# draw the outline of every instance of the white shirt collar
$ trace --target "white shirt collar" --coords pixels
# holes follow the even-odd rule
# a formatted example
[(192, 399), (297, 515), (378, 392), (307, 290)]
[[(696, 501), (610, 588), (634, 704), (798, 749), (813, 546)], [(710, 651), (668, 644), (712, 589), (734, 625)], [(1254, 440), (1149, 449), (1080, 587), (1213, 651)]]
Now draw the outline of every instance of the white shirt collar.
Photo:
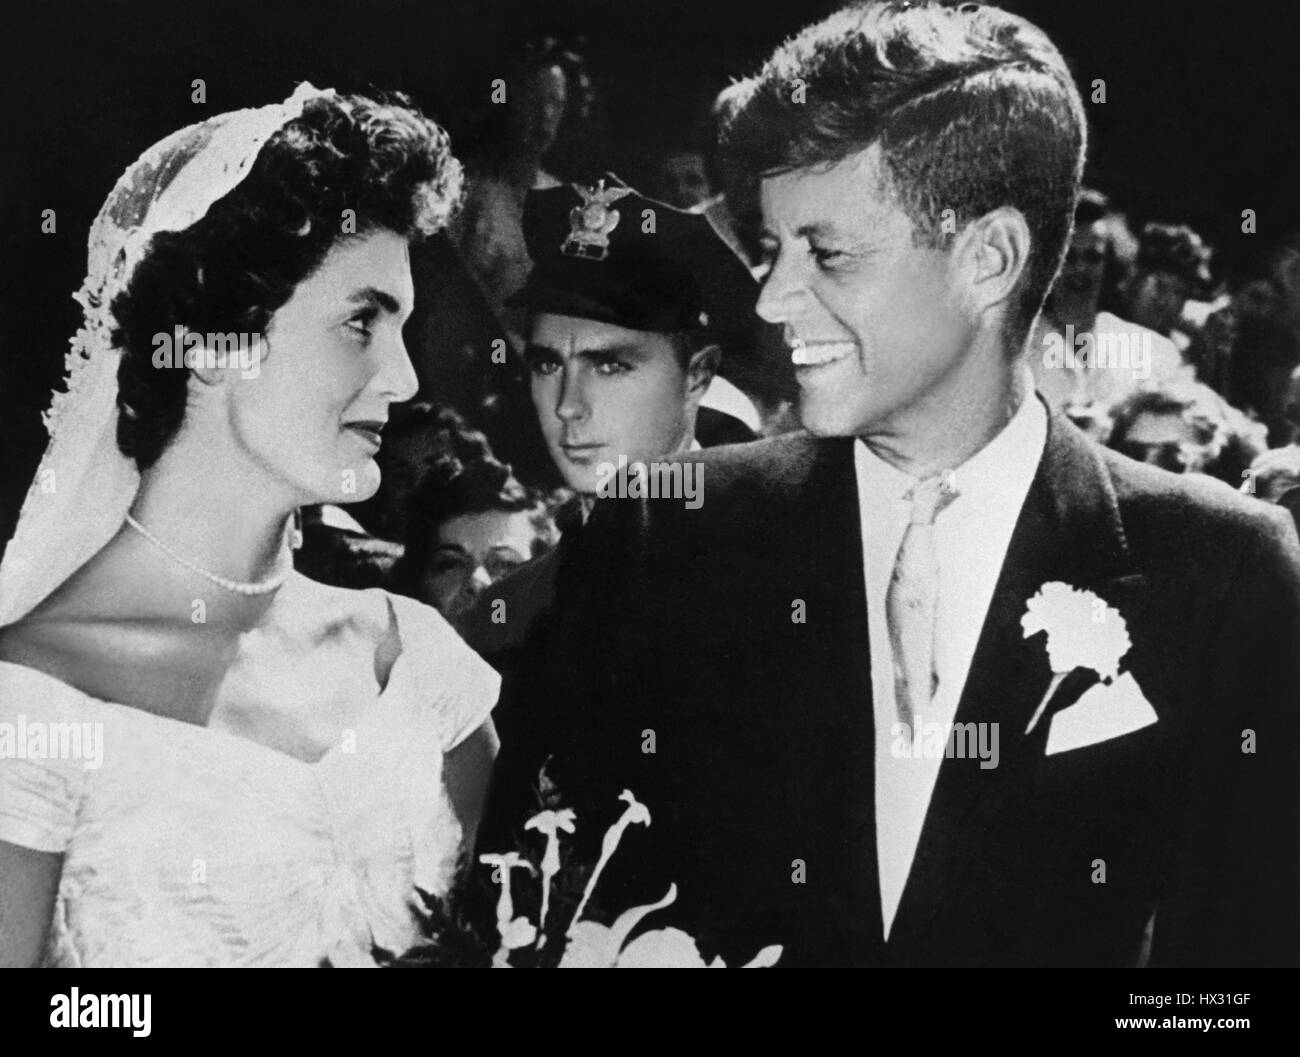
[[(1040, 400), (1030, 390), (1010, 420), (996, 436), (953, 472), (958, 496), (948, 505), (948, 510), (979, 510), (989, 503), (1014, 498), (1018, 505), (1034, 476), (1045, 445), (1047, 430), (1047, 413)], [(857, 462), (864, 495), (902, 502), (918, 480), (880, 458), (863, 442), (859, 441)]]
[(960, 512), (988, 509), (989, 504), (1012, 502), (1018, 512), (1036, 472), (1045, 446), (1047, 431), (1047, 415), (1044, 406), (1031, 389), (1001, 433), (954, 471), (957, 497), (954, 503)]

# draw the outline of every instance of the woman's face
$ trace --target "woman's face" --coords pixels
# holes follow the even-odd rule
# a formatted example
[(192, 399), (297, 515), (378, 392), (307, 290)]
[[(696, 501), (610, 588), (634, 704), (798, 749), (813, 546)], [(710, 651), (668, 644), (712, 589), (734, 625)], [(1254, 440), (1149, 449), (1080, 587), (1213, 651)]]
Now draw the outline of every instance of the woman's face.
[(519, 145), (537, 156), (545, 154), (554, 143), (559, 133), (568, 105), (567, 79), (563, 70), (558, 64), (539, 68), (531, 73), (522, 86), (521, 97), (511, 115), (514, 136)]
[(406, 239), (390, 231), (380, 231), (339, 241), (312, 275), (300, 282), (289, 299), (270, 319), (257, 378), (227, 378), (232, 393), (225, 404), (229, 428), (238, 449), (287, 491), (299, 505), (364, 500), (376, 492), (381, 475), (375, 461), (390, 404), (411, 399), (419, 386), (400, 331), (413, 306), (413, 291)]
[(423, 576), (421, 596), (449, 619), (459, 616), (471, 606), (485, 588), (531, 559), (533, 544), (539, 533), (534, 523), (535, 512), (523, 511), (492, 511), (456, 516), (444, 522), (437, 531)]
[(1055, 300), (1069, 302), (1071, 306), (1090, 310), (1095, 314), (1105, 275), (1106, 257), (1108, 241), (1104, 222), (1099, 220), (1090, 225), (1077, 227), (1072, 237), (1053, 294)]

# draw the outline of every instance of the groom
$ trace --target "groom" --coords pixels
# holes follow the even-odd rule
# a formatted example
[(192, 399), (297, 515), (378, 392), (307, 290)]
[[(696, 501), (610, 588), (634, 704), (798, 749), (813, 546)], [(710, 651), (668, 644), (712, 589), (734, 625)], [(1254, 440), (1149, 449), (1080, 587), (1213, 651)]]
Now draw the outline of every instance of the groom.
[[(501, 748), (502, 790), (541, 765), (577, 809), (579, 834), (599, 841), (605, 809), (626, 786), (649, 808), (651, 825), (631, 830), (600, 882), (611, 912), (660, 898), (675, 881), (678, 901), (647, 926), (680, 925), (730, 964), (778, 942), (786, 965), (1293, 965), (1300, 957), (1300, 660), (1300, 544), (1283, 513), (1207, 479), (1169, 475), (1097, 448), (1032, 393), (1022, 349), (1069, 240), (1086, 139), (1083, 105), (1059, 52), (1035, 26), (990, 7), (888, 3), (845, 9), (782, 46), (757, 76), (736, 87), (724, 147), (733, 164), (758, 177), (770, 267), (757, 311), (784, 328), (798, 376), (805, 433), (702, 454), (705, 497), (699, 510), (671, 498), (598, 502), (544, 638), (545, 663), (515, 686), (550, 736)], [(522, 824), (527, 807), (501, 794), (491, 809), (493, 825)]]

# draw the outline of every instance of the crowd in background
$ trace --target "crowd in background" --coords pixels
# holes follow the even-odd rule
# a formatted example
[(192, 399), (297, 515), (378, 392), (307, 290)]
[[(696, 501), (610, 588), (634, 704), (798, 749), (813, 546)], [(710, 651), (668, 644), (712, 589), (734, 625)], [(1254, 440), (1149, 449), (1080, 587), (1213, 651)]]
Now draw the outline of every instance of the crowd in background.
[[(644, 196), (702, 213), (760, 281), (764, 272), (753, 184), (718, 170), (713, 134), (727, 101), (726, 92), (703, 106), (697, 122), (619, 155), (600, 142), (599, 106), (582, 57), (571, 45), (546, 37), (523, 47), (507, 82), (515, 94), (457, 148), (467, 164), (469, 190), (452, 230), (422, 249), (413, 264), (419, 308), (408, 329), (408, 346), (422, 382), (419, 400), (395, 412), (383, 437), (381, 490), (363, 505), (306, 510), (300, 567), (322, 581), (353, 587), (383, 586), (426, 601), (455, 621), (487, 585), (554, 547), (577, 504), (549, 460), (527, 392), (523, 315), (506, 301), (523, 285), (531, 267), (521, 220), (528, 191), (597, 178), (611, 161)], [(1082, 192), (1064, 266), (1028, 343), (1027, 360), (1043, 398), (1105, 446), (1172, 472), (1205, 474), (1300, 515), (1300, 232), (1254, 239), (1258, 249), (1221, 268), (1211, 246), (1176, 216), (1135, 224), (1101, 188)], [(744, 396), (754, 434), (769, 435), (798, 427), (794, 383), (786, 357), (757, 349), (754, 355), (724, 357), (717, 384)], [(1106, 362), (1106, 350), (1129, 352), (1125, 362)]]

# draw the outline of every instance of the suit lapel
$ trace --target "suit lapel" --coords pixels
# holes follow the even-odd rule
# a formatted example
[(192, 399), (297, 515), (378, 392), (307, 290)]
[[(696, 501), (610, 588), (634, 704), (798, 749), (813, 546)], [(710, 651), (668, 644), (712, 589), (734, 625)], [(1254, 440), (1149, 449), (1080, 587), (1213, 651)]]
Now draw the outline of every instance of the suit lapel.
[[(1135, 585), (1112, 483), (1100, 456), (1069, 422), (1053, 415), (1044, 452), (1012, 536), (953, 722), (999, 725), (999, 765), (984, 770), (979, 759), (945, 758), (940, 770), (889, 943), (890, 950), (903, 951), (922, 936), (941, 907), (956, 900), (961, 871), (989, 854), (986, 838), (1025, 787), (1026, 776), (1044, 750), (1051, 714), (1043, 716), (1028, 737), (1023, 732), (1053, 678), (1042, 634), (1025, 639), (1020, 621), (1027, 603), (1045, 582), (1057, 580), (1113, 598), (1118, 590), (1130, 598)], [(1083, 692), (1087, 681), (1071, 678), (1053, 699), (1052, 713)]]
[[(851, 962), (876, 962), (883, 941), (874, 801), (874, 715), (860, 511), (853, 440), (828, 446), (835, 460), (827, 466), (827, 481), (809, 494), (837, 496), (832, 519), (820, 526), (827, 548), (822, 568), (812, 574), (828, 587), (833, 647), (823, 674), (830, 727), (823, 733), (822, 758), (832, 749), (842, 768), (836, 776), (834, 795), (842, 839), (835, 851), (842, 865), (830, 904), (831, 915), (845, 933)], [(860, 795), (845, 795), (844, 790), (860, 790)]]
[[(794, 635), (800, 644), (786, 655), (780, 688), (773, 687), (773, 708), (765, 711), (768, 744), (780, 747), (774, 755), (791, 802), (785, 805), (814, 861), (808, 863), (810, 875), (816, 870), (820, 907), (850, 961), (872, 960), (881, 943), (874, 807), (874, 741), (869, 644), (853, 439), (813, 441), (807, 470), (777, 494), (775, 508), (769, 491), (762, 512), (782, 544), (771, 605), (780, 615), (775, 633), (783, 638)], [(807, 625), (791, 626), (789, 612), (794, 597), (807, 601)]]

